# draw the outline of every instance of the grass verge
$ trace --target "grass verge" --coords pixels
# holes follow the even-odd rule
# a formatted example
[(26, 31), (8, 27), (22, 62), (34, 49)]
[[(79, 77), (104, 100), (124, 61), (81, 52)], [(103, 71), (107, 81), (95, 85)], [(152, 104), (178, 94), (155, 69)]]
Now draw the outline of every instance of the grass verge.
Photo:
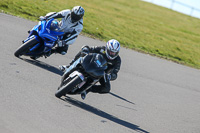
[(101, 40), (106, 41), (112, 38), (119, 40), (122, 46), (128, 48), (153, 55), (172, 60), (179, 63), (196, 68), (200, 69), (200, 20), (171, 10), (148, 3), (138, 0), (93, 0), (95, 1), (87, 0), (75, 0), (21, 0), (1, 0), (0, 5), (0, 9), (4, 11), (13, 15), (22, 17), (31, 20), (36, 21), (38, 17), (44, 15), (49, 12), (55, 11), (56, 12), (65, 9), (70, 9), (74, 6), (79, 5), (83, 6), (86, 12), (84, 19), (84, 25), (83, 34), (100, 39)]

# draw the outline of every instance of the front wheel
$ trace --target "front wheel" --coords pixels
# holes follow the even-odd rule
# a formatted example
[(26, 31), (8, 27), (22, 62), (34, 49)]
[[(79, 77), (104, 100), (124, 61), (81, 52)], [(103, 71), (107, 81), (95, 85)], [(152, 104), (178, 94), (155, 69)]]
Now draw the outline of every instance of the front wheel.
[(14, 54), (17, 58), (18, 57), (24, 54), (29, 51), (31, 47), (33, 47), (37, 42), (38, 44), (38, 42), (34, 36), (33, 38), (32, 38), (23, 44), (18, 48)]
[(57, 89), (57, 93), (56, 91), (55, 95), (58, 99), (59, 98), (64, 95), (68, 93), (75, 87), (83, 81), (77, 76), (76, 76), (71, 80), (69, 80), (71, 81), (67, 83), (60, 87), (58, 91)]

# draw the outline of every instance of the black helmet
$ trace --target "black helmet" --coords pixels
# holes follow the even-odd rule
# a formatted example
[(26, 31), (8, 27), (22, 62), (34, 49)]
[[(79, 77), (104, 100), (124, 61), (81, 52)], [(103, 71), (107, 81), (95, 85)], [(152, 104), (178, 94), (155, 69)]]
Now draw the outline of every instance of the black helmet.
[(85, 12), (83, 8), (84, 7), (79, 6), (75, 6), (75, 8), (74, 6), (71, 12), (71, 19), (72, 23), (79, 21), (81, 18), (82, 20), (83, 15), (84, 17), (84, 12)]

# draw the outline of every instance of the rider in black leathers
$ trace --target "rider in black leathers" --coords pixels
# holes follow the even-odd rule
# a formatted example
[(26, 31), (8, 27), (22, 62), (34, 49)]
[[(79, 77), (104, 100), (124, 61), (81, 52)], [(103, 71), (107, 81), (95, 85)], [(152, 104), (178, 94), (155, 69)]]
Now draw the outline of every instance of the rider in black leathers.
[[(119, 55), (118, 55), (120, 48), (120, 44), (117, 40), (113, 39), (107, 42), (106, 46), (95, 46), (91, 47), (87, 46), (83, 46), (80, 52), (76, 55), (74, 59), (70, 64), (71, 65), (74, 61), (80, 57), (86, 55), (84, 54), (93, 53), (98, 53), (102, 55), (107, 61), (108, 67), (105, 72), (106, 72), (106, 79), (102, 78), (99, 81), (100, 85), (95, 85), (93, 86), (85, 92), (84, 91), (81, 95), (82, 99), (85, 99), (87, 93), (91, 91), (91, 92), (103, 94), (105, 93), (109, 93), (111, 88), (110, 85), (110, 80), (116, 80), (117, 78), (117, 73), (119, 72), (121, 64), (121, 59)], [(58, 67), (61, 69), (59, 70), (66, 71), (64, 70), (68, 67), (63, 65)]]

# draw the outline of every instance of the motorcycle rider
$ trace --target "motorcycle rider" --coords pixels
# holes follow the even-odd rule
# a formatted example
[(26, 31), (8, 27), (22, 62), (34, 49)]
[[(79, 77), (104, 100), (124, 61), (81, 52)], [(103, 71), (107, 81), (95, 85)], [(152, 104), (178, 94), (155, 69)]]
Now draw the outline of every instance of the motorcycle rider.
[(55, 53), (59, 53), (63, 55), (67, 54), (68, 46), (69, 45), (73, 44), (81, 31), (82, 31), (83, 27), (83, 21), (84, 11), (83, 7), (79, 6), (76, 6), (72, 8), (72, 10), (67, 9), (59, 12), (48, 13), (45, 17), (41, 16), (40, 15), (40, 20), (47, 20), (53, 18), (62, 18), (61, 22), (60, 23), (61, 28), (60, 31), (65, 32), (65, 33), (62, 39), (57, 42), (58, 45), (59, 46), (52, 50), (52, 53), (49, 54)]
[[(102, 55), (107, 61), (108, 68), (107, 68), (105, 72), (106, 72), (106, 76), (100, 79), (99, 81), (100, 85), (95, 85), (91, 87), (91, 88), (86, 91), (83, 91), (81, 94), (81, 98), (84, 99), (85, 99), (87, 93), (91, 91), (91, 92), (96, 93), (104, 94), (105, 93), (109, 93), (111, 88), (110, 87), (110, 80), (112, 81), (117, 79), (117, 73), (119, 72), (121, 64), (121, 59), (119, 55), (118, 56), (120, 49), (120, 44), (117, 40), (113, 39), (110, 39), (106, 44), (106, 46), (95, 46), (91, 47), (87, 46), (83, 46), (79, 53), (75, 56), (75, 58), (70, 64), (70, 65), (76, 60), (80, 57), (85, 55), (89, 53), (98, 53)], [(63, 71), (65, 71), (67, 68), (67, 66), (61, 65), (63, 66), (59, 66), (59, 69)]]

